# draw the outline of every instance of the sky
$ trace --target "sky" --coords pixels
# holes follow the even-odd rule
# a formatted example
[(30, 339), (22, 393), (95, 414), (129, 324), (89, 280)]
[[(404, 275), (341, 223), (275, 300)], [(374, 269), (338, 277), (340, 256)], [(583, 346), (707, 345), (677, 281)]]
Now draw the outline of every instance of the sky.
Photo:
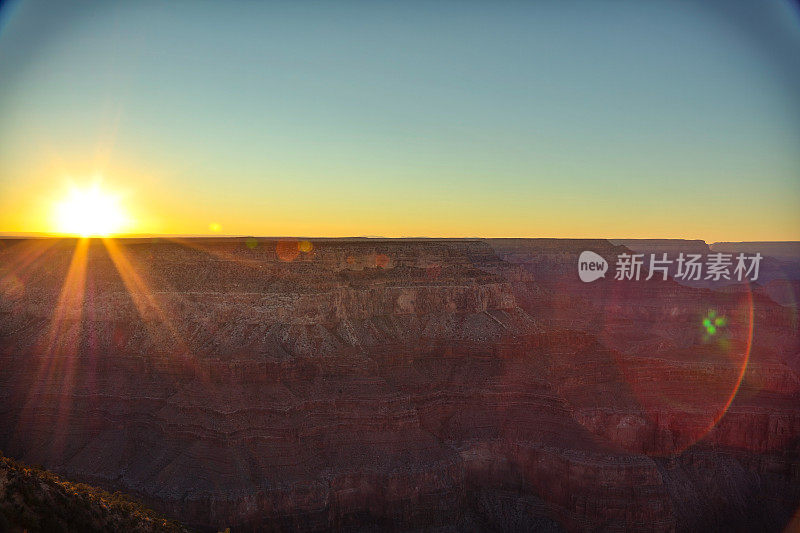
[(0, 7), (0, 232), (64, 232), (62, 203), (77, 191), (100, 186), (99, 200), (125, 212), (121, 230), (128, 233), (332, 236), (699, 238), (709, 241), (800, 240), (800, 8), (790, 1), (737, 1), (343, 2), (100, 2), (54, 3), (20, 0)]

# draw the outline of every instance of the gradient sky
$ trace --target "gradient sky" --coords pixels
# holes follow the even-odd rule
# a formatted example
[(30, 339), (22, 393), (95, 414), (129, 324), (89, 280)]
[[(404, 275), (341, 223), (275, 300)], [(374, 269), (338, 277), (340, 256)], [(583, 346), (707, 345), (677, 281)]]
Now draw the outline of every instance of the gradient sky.
[(788, 1), (578, 2), (280, 2), (260, 4), (237, 2), (105, 2), (72, 4), (22, 0), (0, 8), (0, 232), (53, 231), (52, 208), (72, 183), (82, 187), (102, 175), (102, 188), (121, 193), (135, 232), (207, 234), (213, 222), (226, 234), (332, 236), (678, 237), (717, 240), (800, 240), (800, 10)]

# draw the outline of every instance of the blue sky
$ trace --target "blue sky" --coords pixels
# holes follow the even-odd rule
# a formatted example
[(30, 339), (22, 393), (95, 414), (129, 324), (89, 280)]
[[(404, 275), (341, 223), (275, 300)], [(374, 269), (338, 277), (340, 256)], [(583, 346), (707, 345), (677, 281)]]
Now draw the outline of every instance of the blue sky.
[(211, 3), (101, 2), (65, 7), (18, 0), (3, 7), (0, 18), (0, 231), (48, 231), (48, 207), (70, 181), (80, 184), (101, 175), (105, 187), (123, 192), (136, 223), (131, 231), (204, 234), (211, 222), (230, 234), (623, 237), (684, 237), (711, 240), (800, 239), (800, 11), (789, 2), (339, 2)]

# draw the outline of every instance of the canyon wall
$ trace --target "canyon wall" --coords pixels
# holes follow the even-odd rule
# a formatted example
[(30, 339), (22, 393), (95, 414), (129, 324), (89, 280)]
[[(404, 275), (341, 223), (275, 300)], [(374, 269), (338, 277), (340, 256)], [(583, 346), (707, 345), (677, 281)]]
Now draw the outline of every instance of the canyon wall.
[[(198, 529), (318, 530), (374, 528), (464, 530), (620, 530), (663, 531), (726, 528), (782, 530), (800, 505), (800, 394), (797, 307), (776, 304), (764, 291), (691, 288), (669, 281), (578, 280), (577, 254), (588, 249), (610, 258), (626, 248), (601, 240), (530, 240), (348, 239), (336, 240), (200, 239), (38, 240), (0, 240), (0, 449), (7, 455), (111, 489), (129, 491), (162, 512)], [(702, 325), (708, 316), (726, 319), (713, 336)]]

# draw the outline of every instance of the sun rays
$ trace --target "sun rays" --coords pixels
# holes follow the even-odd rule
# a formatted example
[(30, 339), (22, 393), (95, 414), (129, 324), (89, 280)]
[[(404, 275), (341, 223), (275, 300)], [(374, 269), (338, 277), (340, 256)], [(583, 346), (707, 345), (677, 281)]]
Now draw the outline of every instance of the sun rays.
[[(38, 365), (37, 376), (24, 407), (22, 420), (29, 419), (39, 406), (39, 398), (44, 394), (57, 397), (58, 422), (53, 429), (50, 454), (57, 455), (61, 453), (71, 407), (71, 392), (74, 384), (75, 356), (80, 344), (84, 304), (89, 242), (87, 239), (78, 239), (72, 254), (66, 276), (63, 283), (46, 333), (40, 348), (43, 353)], [(33, 265), (35, 258), (28, 264)]]
[(156, 344), (162, 344), (182, 353), (186, 352), (187, 348), (182, 337), (158, 300), (154, 292), (137, 269), (133, 265), (122, 248), (114, 239), (105, 238), (101, 240), (107, 252), (124, 284), (128, 294), (132, 299), (140, 317), (148, 330), (148, 333)]
[[(48, 453), (53, 461), (58, 461), (66, 451), (65, 445), (72, 412), (73, 392), (78, 388), (87, 368), (94, 367), (96, 357), (116, 357), (114, 352), (98, 353), (96, 349), (87, 346), (86, 341), (92, 330), (92, 317), (102, 313), (102, 302), (100, 309), (95, 308), (98, 302), (91, 297), (91, 261), (110, 260), (127, 296), (132, 303), (142, 331), (145, 350), (141, 355), (155, 357), (167, 357), (193, 370), (195, 377), (205, 383), (208, 379), (208, 371), (201, 362), (193, 358), (181, 331), (177, 328), (145, 272), (131, 260), (125, 246), (112, 238), (95, 239), (75, 238), (64, 278), (48, 318), (48, 325), (34, 348), (33, 356), (37, 357), (36, 374), (23, 404), (21, 417), (15, 431), (17, 437), (31, 430), (48, 431), (51, 435)], [(0, 272), (1, 288), (13, 286), (9, 280), (24, 279), (26, 271), (38, 274), (49, 269), (44, 260), (48, 256), (48, 264), (58, 264), (72, 239), (62, 240), (47, 239), (19, 245), (18, 253), (8, 259), (8, 268)], [(38, 427), (38, 413), (44, 409), (57, 411), (57, 423), (51, 427)], [(44, 253), (53, 246), (57, 249), (51, 258)], [(125, 350), (124, 345), (112, 349)], [(102, 257), (104, 250), (108, 259)]]

